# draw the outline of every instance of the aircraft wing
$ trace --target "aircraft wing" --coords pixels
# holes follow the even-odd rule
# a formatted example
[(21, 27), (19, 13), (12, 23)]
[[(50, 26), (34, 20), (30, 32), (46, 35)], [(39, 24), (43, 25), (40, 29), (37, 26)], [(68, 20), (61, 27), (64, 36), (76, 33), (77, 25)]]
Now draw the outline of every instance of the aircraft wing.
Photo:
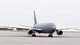
[(20, 25), (28, 28), (29, 26), (29, 29), (38, 30), (43, 30), (36, 27), (35, 28), (31, 26)]
[(24, 27), (16, 26), (2, 26), (0, 27), (5, 27), (6, 28), (15, 30), (19, 29), (24, 30), (32, 30), (30, 29), (37, 30), (43, 30), (35, 27), (34, 29), (32, 26), (30, 26), (20, 25)]
[(79, 27), (73, 27), (69, 28), (61, 28), (56, 30), (68, 31), (79, 31), (80, 29), (76, 29)]
[(1, 27), (11, 29), (15, 30), (13, 29), (17, 29), (16, 30), (18, 29), (23, 30), (29, 30), (29, 29), (25, 27), (15, 26), (0, 26)]
[(61, 28), (59, 29), (57, 30), (65, 30), (74, 29), (76, 28)]

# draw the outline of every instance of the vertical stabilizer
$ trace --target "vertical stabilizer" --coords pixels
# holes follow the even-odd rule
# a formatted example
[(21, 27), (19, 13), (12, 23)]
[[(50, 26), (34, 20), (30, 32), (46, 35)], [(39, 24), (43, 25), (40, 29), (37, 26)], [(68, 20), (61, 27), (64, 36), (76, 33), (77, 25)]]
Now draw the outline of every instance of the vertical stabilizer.
[(36, 14), (35, 13), (35, 9), (34, 11), (34, 25), (37, 24)]

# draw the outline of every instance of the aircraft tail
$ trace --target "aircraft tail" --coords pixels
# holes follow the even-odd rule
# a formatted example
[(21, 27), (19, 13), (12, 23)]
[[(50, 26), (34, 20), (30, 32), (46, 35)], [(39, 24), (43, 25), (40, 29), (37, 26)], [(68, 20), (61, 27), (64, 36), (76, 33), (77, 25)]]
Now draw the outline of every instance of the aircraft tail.
[(35, 9), (34, 11), (34, 25), (37, 24), (36, 14), (35, 13)]

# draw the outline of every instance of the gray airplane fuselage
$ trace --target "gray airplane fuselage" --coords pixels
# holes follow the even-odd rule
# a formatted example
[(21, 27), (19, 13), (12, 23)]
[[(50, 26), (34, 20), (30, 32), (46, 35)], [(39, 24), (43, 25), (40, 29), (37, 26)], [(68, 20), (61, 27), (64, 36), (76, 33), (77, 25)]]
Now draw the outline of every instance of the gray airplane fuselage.
[(52, 33), (56, 31), (56, 27), (55, 24), (51, 23), (44, 23), (42, 24), (36, 24), (32, 27), (34, 28), (43, 29), (41, 30), (37, 30), (38, 33)]

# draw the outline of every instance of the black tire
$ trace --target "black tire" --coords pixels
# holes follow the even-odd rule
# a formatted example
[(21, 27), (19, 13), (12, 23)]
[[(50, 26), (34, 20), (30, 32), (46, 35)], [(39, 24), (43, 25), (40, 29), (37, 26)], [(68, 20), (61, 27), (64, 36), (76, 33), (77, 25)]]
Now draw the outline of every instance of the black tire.
[(32, 35), (32, 37), (36, 37), (36, 35)]
[(48, 37), (54, 37), (52, 35), (48, 35)]

